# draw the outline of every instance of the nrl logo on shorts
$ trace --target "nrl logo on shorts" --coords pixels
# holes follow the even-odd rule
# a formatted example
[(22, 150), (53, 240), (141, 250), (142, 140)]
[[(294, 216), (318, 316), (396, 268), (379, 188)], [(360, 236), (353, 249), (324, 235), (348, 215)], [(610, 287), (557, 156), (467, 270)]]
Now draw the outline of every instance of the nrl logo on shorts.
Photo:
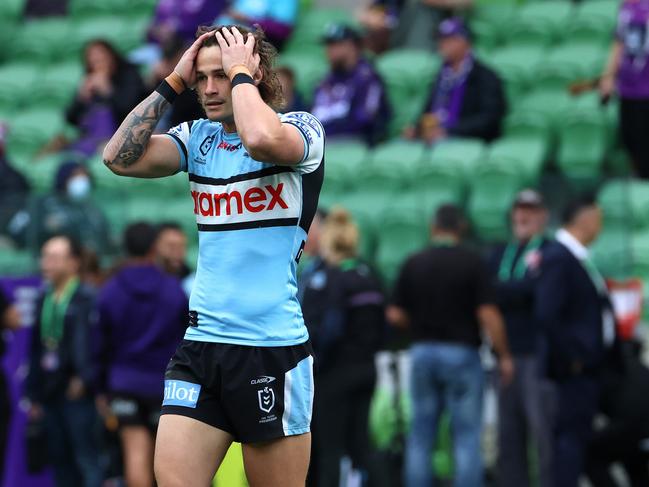
[(269, 387), (264, 387), (264, 389), (258, 391), (258, 398), (259, 406), (261, 411), (266, 413), (270, 413), (275, 403), (275, 399), (274, 390)]

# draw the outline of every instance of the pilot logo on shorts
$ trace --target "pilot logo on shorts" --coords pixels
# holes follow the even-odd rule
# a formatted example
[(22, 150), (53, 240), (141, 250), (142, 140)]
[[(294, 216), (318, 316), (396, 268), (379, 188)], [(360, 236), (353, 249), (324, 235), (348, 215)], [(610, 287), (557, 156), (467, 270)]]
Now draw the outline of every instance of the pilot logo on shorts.
[(201, 391), (201, 385), (179, 380), (165, 380), (163, 406), (180, 406), (192, 408), (195, 408)]
[(275, 399), (274, 390), (270, 387), (265, 387), (258, 391), (258, 398), (259, 406), (261, 411), (266, 413), (270, 413), (275, 404)]

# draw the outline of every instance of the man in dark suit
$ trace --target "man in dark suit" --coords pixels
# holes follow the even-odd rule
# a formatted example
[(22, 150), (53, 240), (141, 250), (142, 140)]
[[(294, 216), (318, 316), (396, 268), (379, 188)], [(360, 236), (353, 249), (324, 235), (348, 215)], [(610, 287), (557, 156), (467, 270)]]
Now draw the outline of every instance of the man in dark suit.
[(615, 338), (614, 319), (605, 281), (590, 259), (587, 246), (595, 240), (601, 230), (602, 214), (594, 199), (590, 196), (577, 199), (566, 208), (563, 219), (563, 227), (556, 233), (556, 241), (544, 250), (540, 276), (536, 292), (536, 315), (542, 327), (544, 340), (547, 373), (556, 386), (556, 410), (553, 451), (554, 486), (559, 487), (577, 487), (584, 465), (585, 451), (592, 432), (592, 422), (597, 409), (601, 386), (599, 378), (607, 350)]
[(460, 18), (450, 18), (440, 24), (438, 34), (438, 50), (444, 62), (432, 87), (431, 94), (424, 107), (417, 127), (406, 127), (403, 134), (407, 138), (419, 137), (429, 143), (434, 143), (449, 137), (471, 137), (491, 141), (501, 135), (501, 126), (507, 110), (502, 81), (495, 72), (478, 60), (473, 53), (470, 31)]

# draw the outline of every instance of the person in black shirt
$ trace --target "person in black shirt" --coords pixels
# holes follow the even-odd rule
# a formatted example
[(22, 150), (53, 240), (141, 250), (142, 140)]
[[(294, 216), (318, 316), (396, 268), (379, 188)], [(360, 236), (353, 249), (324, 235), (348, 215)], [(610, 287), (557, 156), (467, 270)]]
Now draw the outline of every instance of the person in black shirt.
[(541, 252), (549, 242), (544, 233), (548, 215), (541, 195), (534, 190), (526, 189), (517, 194), (511, 213), (513, 239), (509, 244), (496, 248), (490, 259), (490, 267), (494, 276), (497, 303), (504, 316), (509, 341), (517, 373), (512, 383), (498, 390), (499, 429), (498, 466), (499, 485), (503, 487), (526, 487), (530, 485), (530, 469), (527, 444), (532, 444), (538, 456), (539, 487), (553, 487), (551, 460), (552, 433), (551, 418), (552, 384), (545, 379), (540, 363), (540, 330), (534, 316), (534, 293), (539, 271)]
[[(3, 477), (4, 471), (4, 465), (11, 412), (11, 406), (7, 381), (2, 367), (0, 367), (0, 481)], [(10, 303), (0, 288), (0, 359), (4, 353), (4, 341), (1, 334), (4, 329), (15, 330), (20, 327), (21, 317), (16, 307)]]
[(481, 343), (481, 329), (487, 333), (498, 355), (501, 380), (505, 383), (511, 382), (513, 375), (513, 362), (510, 356), (502, 317), (496, 306), (486, 267), (480, 255), (460, 244), (466, 225), (462, 212), (454, 205), (443, 205), (437, 210), (432, 235), (432, 246), (408, 258), (400, 272), (394, 292), (393, 303), (388, 309), (387, 316), (394, 326), (411, 328), (414, 343), (411, 348), (412, 367), (411, 386), (413, 410), (413, 419), (406, 447), (404, 478), (404, 487), (419, 487), (432, 484), (433, 478), (431, 459), (441, 410), (449, 411), (454, 445), (455, 485), (481, 487), (483, 474), (480, 447), (484, 377), (478, 349)]
[(316, 385), (317, 391), (314, 416), (314, 443), (316, 447), (316, 481), (318, 487), (340, 486), (347, 479), (340, 479), (341, 457), (346, 456), (351, 458), (353, 469), (360, 472), (368, 481), (367, 485), (377, 485), (369, 466), (371, 451), (368, 428), (370, 403), (375, 383), (374, 355), (382, 347), (386, 328), (385, 315), (385, 299), (380, 282), (368, 265), (357, 258), (359, 232), (349, 213), (341, 208), (334, 208), (325, 219), (321, 237), (322, 254), (326, 263), (324, 293), (327, 298), (327, 306), (318, 329), (310, 336), (317, 346), (316, 357)]

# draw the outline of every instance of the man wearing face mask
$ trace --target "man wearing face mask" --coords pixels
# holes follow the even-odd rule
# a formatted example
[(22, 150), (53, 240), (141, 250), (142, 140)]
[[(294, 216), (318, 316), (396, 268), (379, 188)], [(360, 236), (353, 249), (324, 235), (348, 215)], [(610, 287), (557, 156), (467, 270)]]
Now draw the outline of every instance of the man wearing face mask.
[(112, 248), (109, 230), (107, 221), (100, 209), (91, 200), (92, 184), (88, 171), (84, 165), (76, 162), (68, 162), (61, 165), (55, 177), (54, 191), (36, 201), (23, 224), (27, 233), (28, 244), (38, 249), (45, 241), (53, 235), (63, 233), (70, 235), (79, 241), (88, 249), (100, 254), (109, 252)]
[(534, 292), (539, 272), (541, 250), (550, 242), (544, 235), (548, 215), (541, 195), (536, 190), (526, 189), (517, 195), (510, 214), (513, 240), (505, 246), (496, 249), (493, 253), (490, 264), (495, 280), (497, 303), (505, 319), (507, 333), (517, 373), (512, 382), (499, 388), (499, 458), (498, 462), (499, 484), (503, 487), (530, 487), (530, 467), (528, 463), (528, 444), (532, 444), (538, 459), (538, 464), (540, 487), (552, 487), (551, 476), (551, 420), (548, 402), (551, 398), (551, 385), (543, 379), (539, 364), (539, 328), (534, 317)]
[(333, 24), (328, 26), (323, 38), (330, 67), (330, 72), (316, 89), (312, 113), (321, 120), (328, 137), (360, 139), (371, 145), (379, 141), (384, 134), (390, 114), (390, 109), (382, 80), (371, 64), (362, 56), (362, 40), (360, 34), (352, 28), (343, 24)]

